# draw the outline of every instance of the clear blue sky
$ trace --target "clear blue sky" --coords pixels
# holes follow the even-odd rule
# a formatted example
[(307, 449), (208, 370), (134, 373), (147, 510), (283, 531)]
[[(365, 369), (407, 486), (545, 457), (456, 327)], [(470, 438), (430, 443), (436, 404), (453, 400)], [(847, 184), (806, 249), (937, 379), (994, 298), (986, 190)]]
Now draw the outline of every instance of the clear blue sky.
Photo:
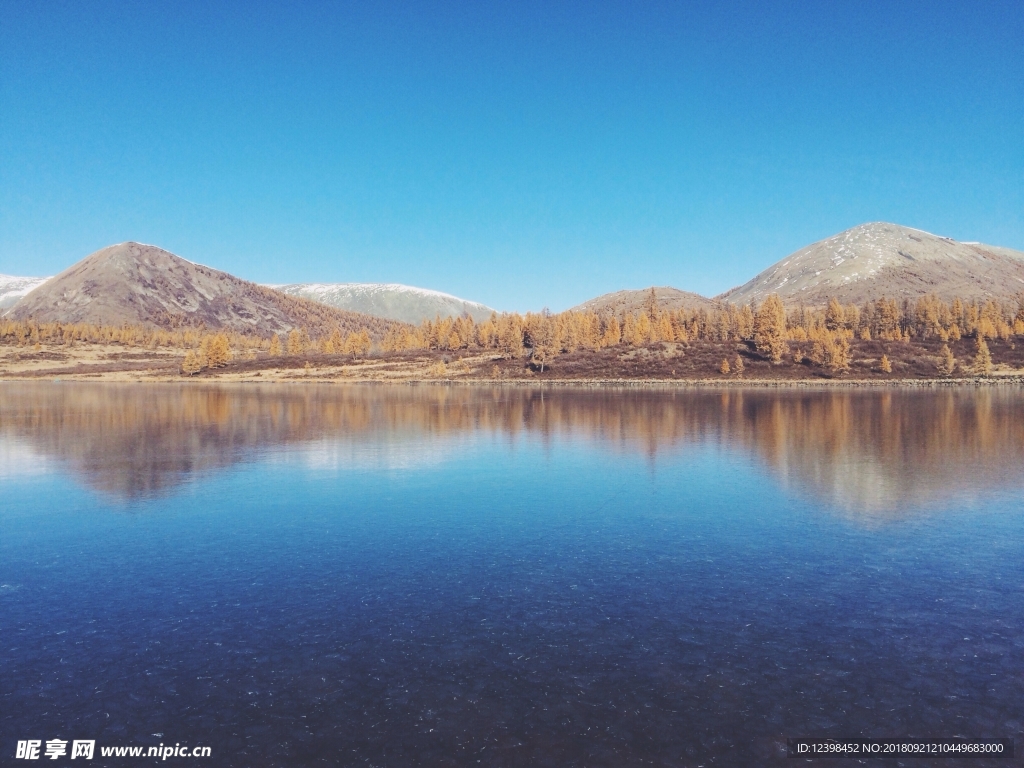
[(864, 221), (887, 220), (953, 237), (1024, 249), (1024, 2), (906, 2), (492, 3), (40, 2), (0, 0), (0, 273), (52, 274), (106, 244), (135, 239), (259, 282), (391, 281), (439, 289), (508, 310), (562, 309), (603, 292), (658, 283), (716, 295), (799, 247)]

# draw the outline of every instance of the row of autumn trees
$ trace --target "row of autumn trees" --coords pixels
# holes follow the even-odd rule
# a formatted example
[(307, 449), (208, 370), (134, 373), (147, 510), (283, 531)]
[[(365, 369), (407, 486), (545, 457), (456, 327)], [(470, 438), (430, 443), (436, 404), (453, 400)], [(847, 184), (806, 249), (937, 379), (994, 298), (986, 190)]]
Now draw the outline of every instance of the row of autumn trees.
[[(968, 336), (981, 340), (1024, 334), (1024, 298), (1010, 306), (993, 301), (981, 303), (955, 299), (948, 303), (931, 296), (901, 303), (885, 298), (863, 304), (844, 306), (833, 298), (824, 310), (800, 307), (787, 310), (778, 296), (773, 294), (758, 306), (724, 305), (713, 308), (659, 310), (652, 290), (643, 310), (622, 315), (579, 312), (495, 315), (478, 325), (469, 317), (441, 319), (391, 331), (381, 343), (385, 351), (425, 349), (452, 351), (479, 349), (496, 351), (507, 359), (528, 356), (542, 368), (558, 354), (623, 345), (641, 347), (656, 343), (750, 342), (759, 353), (776, 364), (789, 354), (791, 343), (810, 342), (807, 356), (813, 362), (839, 372), (850, 367), (850, 343), (853, 339), (909, 342), (913, 339), (936, 339), (946, 342)], [(799, 344), (793, 361), (803, 362), (805, 344)]]
[(373, 340), (367, 327), (346, 331), (336, 327), (314, 341), (306, 329), (296, 329), (287, 334), (264, 337), (227, 331), (211, 332), (201, 328), (188, 328), (169, 330), (129, 325), (109, 326), (81, 323), (71, 324), (0, 320), (0, 344), (41, 350), (43, 344), (72, 348), (78, 345), (114, 345), (128, 348), (186, 350), (182, 370), (190, 375), (207, 368), (220, 368), (236, 357), (255, 359), (262, 354), (276, 357), (284, 355), (301, 356), (309, 353), (366, 356), (372, 351)]
[[(268, 355), (339, 354), (365, 356), (375, 349), (386, 353), (431, 350), (451, 352), (491, 351), (507, 359), (527, 358), (542, 370), (559, 354), (621, 346), (642, 347), (657, 343), (746, 342), (772, 363), (780, 363), (795, 342), (794, 363), (804, 361), (803, 342), (810, 342), (806, 356), (814, 363), (838, 372), (850, 368), (850, 343), (854, 338), (909, 342), (914, 338), (953, 341), (969, 335), (979, 344), (975, 367), (992, 368), (985, 339), (1024, 335), (1024, 297), (1010, 306), (994, 302), (943, 301), (931, 296), (901, 303), (885, 298), (859, 305), (842, 305), (833, 298), (824, 310), (800, 307), (787, 310), (777, 295), (770, 296), (758, 306), (723, 305), (712, 308), (661, 310), (652, 290), (642, 310), (621, 315), (571, 311), (560, 313), (495, 314), (479, 324), (467, 316), (424, 321), (418, 326), (395, 326), (375, 345), (365, 331), (344, 336), (337, 331), (313, 340), (303, 331), (294, 331), (283, 341), (273, 336), (267, 348)], [(938, 366), (940, 372), (951, 375), (956, 365), (947, 346), (943, 348)], [(892, 371), (887, 357), (879, 365), (884, 372)], [(730, 367), (742, 367), (741, 359)]]
[[(333, 355), (342, 354), (357, 357), (364, 357), (372, 352), (373, 342), (367, 328), (346, 332), (336, 328), (317, 341), (313, 341), (305, 329), (294, 329), (285, 336), (274, 334), (266, 344), (266, 355), (270, 357), (289, 356), (303, 356), (310, 353)], [(207, 368), (223, 367), (231, 358), (231, 344), (226, 334), (205, 335), (197, 348), (188, 351), (182, 364), (182, 371), (190, 376)]]
[(796, 343), (795, 362), (800, 362), (809, 341), (809, 359), (837, 371), (849, 366), (850, 343), (854, 338), (909, 342), (913, 339), (955, 341), (966, 336), (982, 341), (1024, 334), (1024, 298), (1009, 305), (996, 302), (943, 301), (935, 297), (900, 302), (883, 298), (860, 305), (843, 305), (833, 298), (825, 309), (785, 308), (777, 295), (770, 296), (758, 306), (735, 305), (667, 310), (659, 308), (652, 290), (642, 310), (621, 314), (569, 311), (561, 313), (495, 314), (479, 324), (469, 317), (435, 319), (416, 326), (395, 324), (376, 342), (369, 329), (345, 330), (336, 327), (313, 335), (302, 329), (268, 337), (193, 329), (164, 330), (139, 327), (0, 321), (0, 344), (37, 347), (43, 343), (72, 346), (78, 343), (113, 344), (154, 349), (163, 348), (186, 350), (185, 372), (221, 367), (234, 357), (337, 355), (364, 357), (374, 351), (398, 352), (422, 350), (459, 351), (491, 351), (508, 359), (527, 358), (542, 368), (559, 354), (621, 346), (641, 347), (657, 343), (748, 342), (767, 359), (779, 363)]
[[(652, 293), (642, 311), (619, 315), (569, 311), (555, 315), (547, 313), (494, 315), (479, 325), (470, 318), (446, 318), (390, 331), (382, 341), (383, 350), (427, 349), (454, 350), (477, 347), (521, 354), (536, 344), (556, 346), (563, 353), (582, 348), (596, 349), (623, 344), (641, 346), (659, 342), (732, 341), (756, 341), (760, 332), (763, 345), (770, 326), (772, 337), (781, 337), (781, 342), (812, 341), (825, 335), (889, 341), (909, 341), (913, 338), (955, 340), (964, 336), (1007, 339), (1012, 334), (1024, 334), (1024, 298), (1010, 306), (991, 301), (982, 304), (955, 299), (947, 304), (934, 297), (901, 303), (885, 298), (859, 305), (843, 306), (833, 298), (826, 309), (792, 308), (787, 311), (777, 295), (769, 296), (759, 307), (726, 305), (714, 308), (660, 310)], [(780, 342), (765, 348), (775, 358)]]

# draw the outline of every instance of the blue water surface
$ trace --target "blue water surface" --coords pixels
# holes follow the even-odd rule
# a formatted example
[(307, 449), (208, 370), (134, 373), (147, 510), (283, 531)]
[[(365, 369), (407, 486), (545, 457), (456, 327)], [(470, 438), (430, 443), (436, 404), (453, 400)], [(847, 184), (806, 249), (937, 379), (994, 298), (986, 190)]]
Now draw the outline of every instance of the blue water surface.
[[(1024, 501), (1018, 476), (1024, 445), (1015, 426), (1024, 394), (1003, 394), (983, 408), (967, 397), (954, 410), (970, 409), (974, 432), (951, 434), (947, 420), (918, 437), (859, 428), (879, 406), (880, 393), (858, 396), (752, 394), (742, 400), (662, 393), (546, 394), (541, 418), (534, 394), (459, 394), (457, 403), (396, 390), (349, 391), (346, 407), (369, 403), (364, 419), (329, 417), (332, 391), (316, 390), (317, 407), (290, 415), (287, 429), (265, 428), (281, 398), (311, 396), (263, 391), (244, 417), (259, 426), (251, 440), (224, 437), (237, 420), (171, 413), (167, 422), (124, 423), (125, 397), (63, 387), (59, 397), (0, 386), (4, 467), (0, 518), (0, 744), (6, 764), (20, 739), (93, 739), (107, 745), (207, 744), (214, 765), (609, 766), (786, 765), (786, 737), (1012, 737), (1024, 749)], [(678, 411), (689, 419), (682, 431), (658, 431)], [(155, 389), (144, 396), (182, 401), (193, 395)], [(85, 432), (105, 434), (98, 446), (80, 454)], [(916, 423), (946, 405), (914, 405)], [(822, 445), (805, 445), (808, 428), (825, 432)], [(239, 393), (218, 392), (234, 410)], [(511, 426), (490, 417), (518, 412)], [(608, 427), (626, 411), (640, 417)]]

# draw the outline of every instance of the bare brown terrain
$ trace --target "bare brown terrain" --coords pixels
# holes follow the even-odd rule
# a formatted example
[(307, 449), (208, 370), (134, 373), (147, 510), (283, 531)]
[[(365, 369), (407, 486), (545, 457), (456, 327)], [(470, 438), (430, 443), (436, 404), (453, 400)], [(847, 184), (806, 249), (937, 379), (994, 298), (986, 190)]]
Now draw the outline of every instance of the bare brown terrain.
[[(849, 369), (840, 373), (812, 361), (813, 341), (789, 342), (792, 354), (773, 364), (746, 342), (656, 343), (638, 347), (623, 345), (564, 353), (542, 368), (528, 358), (509, 359), (491, 350), (440, 351), (428, 349), (374, 353), (364, 356), (319, 353), (270, 355), (256, 348), (236, 354), (223, 367), (207, 368), (191, 377), (182, 373), (183, 351), (165, 348), (150, 349), (113, 344), (40, 345), (38, 350), (31, 347), (0, 347), (0, 379), (27, 379), (249, 381), (426, 381), (581, 382), (659, 382), (663, 384), (697, 382), (751, 384), (756, 382), (842, 384), (851, 382), (980, 381), (972, 368), (976, 343), (967, 337), (947, 343), (958, 365), (949, 376), (939, 371), (941, 349), (946, 343), (937, 338), (907, 341), (851, 340)], [(1009, 339), (988, 341), (994, 368), (985, 379), (996, 381), (1024, 380), (1024, 345)], [(890, 363), (891, 372), (881, 371), (880, 362), (884, 354)], [(730, 361), (730, 372), (721, 373), (722, 360)], [(737, 358), (744, 363), (737, 372)]]
[(190, 262), (156, 246), (127, 242), (99, 250), (28, 293), (5, 315), (10, 319), (45, 323), (146, 326), (167, 329), (198, 327), (267, 336), (300, 328), (335, 327), (345, 331), (366, 328), (375, 339), (397, 325), (392, 321), (338, 309), (261, 286), (220, 271)]

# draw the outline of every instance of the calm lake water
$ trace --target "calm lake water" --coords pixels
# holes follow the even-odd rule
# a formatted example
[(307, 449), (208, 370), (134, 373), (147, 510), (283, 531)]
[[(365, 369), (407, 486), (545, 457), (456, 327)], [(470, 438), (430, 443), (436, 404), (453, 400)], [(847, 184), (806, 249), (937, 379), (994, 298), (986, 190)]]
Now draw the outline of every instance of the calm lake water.
[[(95, 739), (98, 745), (206, 744), (214, 755), (202, 764), (241, 766), (712, 766), (793, 765), (784, 755), (787, 736), (1011, 737), (1024, 749), (1024, 391), (1010, 389), (836, 392), (687, 392), (531, 391), (503, 388), (288, 386), (230, 387), (5, 383), (0, 388), (0, 761), (13, 762), (18, 739)], [(155, 761), (99, 759), (91, 764), (130, 765)]]

